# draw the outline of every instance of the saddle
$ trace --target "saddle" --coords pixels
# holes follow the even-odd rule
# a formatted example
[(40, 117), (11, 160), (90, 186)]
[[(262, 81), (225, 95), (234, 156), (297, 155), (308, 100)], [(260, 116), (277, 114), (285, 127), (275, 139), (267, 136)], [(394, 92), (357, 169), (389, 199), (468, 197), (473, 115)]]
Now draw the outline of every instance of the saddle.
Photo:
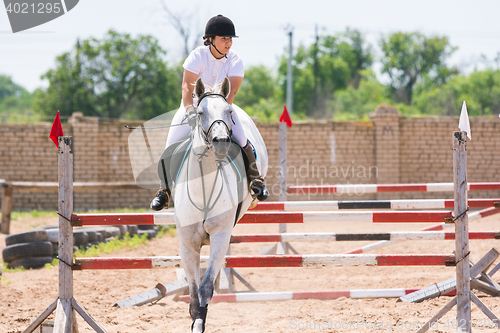
[[(192, 142), (190, 138), (176, 142), (165, 149), (158, 163), (158, 175), (162, 183), (163, 184), (167, 184), (170, 189), (173, 189), (173, 185), (177, 183), (178, 176), (187, 159), (192, 147)], [(248, 167), (248, 161), (240, 146), (236, 142), (232, 141), (227, 158), (228, 162), (237, 176), (238, 194), (238, 202), (242, 202), (245, 195), (244, 191), (243, 180), (247, 181), (246, 175), (246, 171)], [(241, 154), (243, 158), (238, 158), (239, 154)]]

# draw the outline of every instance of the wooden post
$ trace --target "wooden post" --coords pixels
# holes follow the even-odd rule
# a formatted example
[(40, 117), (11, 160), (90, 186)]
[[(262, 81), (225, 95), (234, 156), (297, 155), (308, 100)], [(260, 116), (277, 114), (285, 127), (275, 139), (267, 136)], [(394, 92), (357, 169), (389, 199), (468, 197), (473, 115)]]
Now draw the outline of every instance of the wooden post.
[(471, 303), (470, 280), (469, 246), (467, 206), (468, 199), (467, 188), (467, 154), (466, 147), (467, 133), (464, 131), (459, 132), (457, 131), (453, 133), (453, 168), (455, 192), (454, 197), (455, 231), (456, 234), (455, 241), (456, 252), (455, 250), (456, 270), (457, 294), (457, 332), (471, 332)]
[[(279, 184), (279, 201), (282, 202), (287, 201), (287, 143), (287, 124), (283, 122), (279, 122), (279, 165), (280, 169)], [(279, 243), (276, 253), (288, 254), (286, 243)], [(287, 225), (285, 224), (279, 224), (279, 233), (286, 233)]]
[(73, 211), (73, 137), (59, 137), (58, 165), (59, 197), (59, 256), (60, 260), (59, 267), (59, 297), (54, 324), (54, 333), (73, 333), (73, 322), (75, 317), (71, 301), (73, 297), (73, 273), (70, 266), (73, 262), (73, 229), (70, 222)]
[(10, 225), (12, 206), (13, 187), (11, 185), (7, 184), (6, 185), (3, 190), (2, 207), (2, 212), (1, 227), (0, 232), (5, 234), (9, 234), (10, 232)]

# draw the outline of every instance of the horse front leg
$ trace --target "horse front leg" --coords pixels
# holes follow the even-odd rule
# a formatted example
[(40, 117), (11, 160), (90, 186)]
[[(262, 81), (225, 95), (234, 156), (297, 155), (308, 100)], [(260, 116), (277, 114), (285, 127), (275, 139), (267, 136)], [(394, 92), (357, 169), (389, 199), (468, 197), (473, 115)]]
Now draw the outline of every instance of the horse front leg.
[[(193, 321), (191, 328), (192, 332), (200, 333), (204, 331), (204, 323), (206, 316), (206, 312), (199, 308), (199, 294), (200, 272), (200, 260), (201, 238), (198, 232), (192, 232), (195, 230), (185, 230), (188, 229), (196, 229), (192, 227), (183, 227), (178, 229), (178, 234), (180, 242), (180, 253), (182, 266), (186, 274), (186, 278), (189, 286), (190, 299), (189, 310), (190, 315)], [(199, 325), (201, 318), (203, 325)], [(198, 324), (196, 323), (198, 319)]]
[(191, 249), (185, 246), (181, 245), (180, 249), (180, 253), (182, 266), (185, 272), (187, 281), (189, 286), (190, 300), (189, 310), (191, 318), (194, 320), (198, 311), (199, 301), (198, 295), (199, 291), (200, 271), (200, 250)]
[(210, 234), (210, 257), (207, 269), (203, 279), (200, 284), (199, 289), (199, 303), (201, 308), (207, 308), (208, 304), (212, 298), (214, 290), (214, 282), (221, 269), (225, 262), (225, 258), (229, 245), (232, 229), (232, 227), (215, 234)]

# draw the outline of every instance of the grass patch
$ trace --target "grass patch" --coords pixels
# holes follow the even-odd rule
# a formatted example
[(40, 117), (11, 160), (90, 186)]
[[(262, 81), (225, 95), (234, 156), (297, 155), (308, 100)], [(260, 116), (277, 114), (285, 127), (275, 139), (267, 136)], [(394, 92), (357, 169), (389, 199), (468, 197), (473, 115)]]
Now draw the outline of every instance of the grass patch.
[(48, 263), (44, 265), (44, 268), (47, 269), (52, 269), (57, 266), (58, 266), (59, 262), (60, 261), (56, 258), (55, 257), (52, 261), (52, 263)]
[(57, 218), (58, 216), (56, 212), (54, 211), (33, 210), (31, 211), (12, 211), (11, 216), (11, 220), (16, 220), (34, 218)]
[(166, 236), (172, 237), (176, 237), (176, 226), (174, 225), (159, 225), (158, 228), (157, 236), (155, 237), (160, 238)]

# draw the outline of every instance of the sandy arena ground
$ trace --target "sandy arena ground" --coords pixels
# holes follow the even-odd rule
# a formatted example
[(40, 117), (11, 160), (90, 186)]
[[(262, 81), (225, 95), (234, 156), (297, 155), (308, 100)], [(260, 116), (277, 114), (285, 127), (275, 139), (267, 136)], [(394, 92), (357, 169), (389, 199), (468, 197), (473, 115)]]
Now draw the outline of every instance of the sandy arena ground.
[[(396, 299), (377, 299), (367, 300), (342, 298), (333, 300), (295, 300), (272, 302), (222, 303), (210, 304), (206, 332), (243, 332), (248, 333), (279, 332), (414, 332), (417, 324), (426, 322), (449, 301), (450, 297), (442, 297), (417, 304), (396, 303)], [(153, 270), (98, 271), (74, 272), (74, 296), (108, 332), (120, 333), (131, 332), (188, 332), (191, 323), (187, 303), (175, 302), (172, 297), (165, 298), (153, 305), (121, 309), (112, 306), (118, 301), (153, 288), (158, 282), (167, 283), (176, 280), (175, 270), (171, 269)], [(238, 269), (259, 291), (314, 291), (389, 288), (408, 288), (425, 287), (455, 276), (454, 267), (345, 267)], [(20, 332), (58, 296), (58, 268), (4, 274), (0, 284), (0, 333)], [(416, 230), (429, 225), (419, 224), (311, 223), (303, 225), (289, 225), (288, 232), (374, 232)], [(454, 249), (454, 241), (407, 241), (376, 249), (370, 253), (426, 253), (451, 254)], [(124, 250), (111, 255), (131, 257), (171, 255), (178, 255), (178, 241), (176, 237), (165, 236), (135, 250)], [(298, 243), (292, 244), (300, 253), (308, 254), (340, 253), (372, 242), (332, 242)], [(471, 260), (475, 262), (494, 246), (500, 250), (499, 240), (471, 240)], [(500, 216), (492, 216), (487, 218), (470, 222), (470, 230), (500, 231)], [(13, 233), (30, 230), (34, 225), (58, 223), (56, 219), (13, 220), (11, 229)], [(237, 225), (234, 234), (278, 232), (278, 225)], [(486, 332), (495, 331), (487, 318), (477, 307), (472, 307), (473, 328)], [(232, 254), (251, 255), (260, 254), (260, 247), (267, 244), (246, 244), (232, 245)], [(455, 332), (451, 325), (457, 312), (454, 308), (439, 323), (434, 332)], [(476, 293), (480, 298), (496, 315), (500, 316), (500, 299)], [(94, 332), (79, 316), (78, 321), (80, 332)], [(0, 235), (0, 250), (5, 246), (5, 235)], [(208, 248), (203, 249), (204, 254), (208, 254)], [(237, 285), (241, 291), (245, 288), (241, 285)], [(495, 280), (500, 280), (498, 272)]]

